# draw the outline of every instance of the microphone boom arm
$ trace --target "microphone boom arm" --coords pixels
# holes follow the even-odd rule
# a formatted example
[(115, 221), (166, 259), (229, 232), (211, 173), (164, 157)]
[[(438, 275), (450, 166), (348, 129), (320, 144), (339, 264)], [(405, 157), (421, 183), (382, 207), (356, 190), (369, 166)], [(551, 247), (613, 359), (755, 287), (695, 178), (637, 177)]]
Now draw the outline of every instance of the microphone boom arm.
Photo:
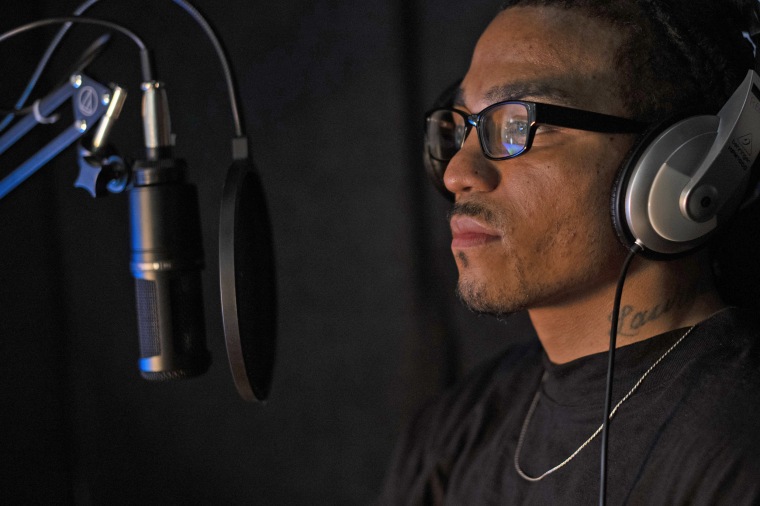
[(0, 138), (0, 156), (35, 127), (41, 123), (50, 122), (48, 118), (64, 103), (71, 98), (73, 103), (74, 121), (71, 125), (0, 181), (0, 200), (27, 179), (49, 161), (88, 132), (103, 115), (108, 111), (112, 95), (112, 89), (83, 74), (74, 74), (66, 83), (44, 98), (37, 101), (34, 105), (34, 110), (21, 119)]

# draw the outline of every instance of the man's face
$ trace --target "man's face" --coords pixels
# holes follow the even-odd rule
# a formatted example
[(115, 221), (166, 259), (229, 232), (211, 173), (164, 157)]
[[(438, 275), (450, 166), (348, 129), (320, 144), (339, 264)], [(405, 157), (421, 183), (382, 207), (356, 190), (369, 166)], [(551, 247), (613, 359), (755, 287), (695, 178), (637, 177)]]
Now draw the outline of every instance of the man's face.
[[(548, 126), (539, 128), (529, 152), (512, 159), (492, 162), (483, 156), (475, 131), (471, 132), (462, 148), (449, 163), (443, 182), (457, 198), (452, 215), (452, 249), (459, 271), (459, 293), (473, 310), (503, 314), (526, 308), (559, 306), (571, 301), (590, 300), (616, 279), (625, 252), (616, 240), (609, 216), (610, 194), (613, 178), (634, 137), (627, 135), (612, 135)], [(517, 99), (562, 105), (620, 116), (627, 116), (619, 91), (614, 56), (624, 37), (613, 28), (572, 11), (553, 8), (517, 7), (500, 12), (479, 40), (470, 67), (462, 83), (461, 98), (456, 107), (473, 114), (498, 101)]]

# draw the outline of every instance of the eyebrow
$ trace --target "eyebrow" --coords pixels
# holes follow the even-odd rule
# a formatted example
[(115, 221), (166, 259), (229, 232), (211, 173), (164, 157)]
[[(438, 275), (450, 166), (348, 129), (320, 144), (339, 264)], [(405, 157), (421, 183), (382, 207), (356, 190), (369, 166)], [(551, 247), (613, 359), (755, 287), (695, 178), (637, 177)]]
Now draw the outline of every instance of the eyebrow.
[[(548, 98), (552, 101), (562, 104), (568, 103), (570, 96), (565, 90), (552, 82), (544, 81), (522, 81), (512, 83), (499, 85), (489, 88), (482, 97), (490, 104), (510, 100), (520, 100), (528, 97), (533, 98)], [(464, 97), (464, 90), (460, 87), (457, 91), (453, 101), (454, 105), (461, 106), (465, 106)]]

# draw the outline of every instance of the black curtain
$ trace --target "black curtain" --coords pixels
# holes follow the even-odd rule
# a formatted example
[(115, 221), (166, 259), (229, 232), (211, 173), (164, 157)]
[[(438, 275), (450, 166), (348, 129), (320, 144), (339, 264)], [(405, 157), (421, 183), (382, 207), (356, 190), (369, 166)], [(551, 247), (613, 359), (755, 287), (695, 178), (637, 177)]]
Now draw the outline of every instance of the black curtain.
[[(444, 88), (463, 75), (476, 40), (500, 2), (407, 1), (353, 2), (338, 0), (260, 2), (199, 0), (193, 4), (206, 15), (225, 45), (237, 77), (245, 123), (267, 196), (272, 221), (278, 290), (278, 354), (270, 398), (266, 404), (248, 404), (237, 395), (227, 362), (220, 310), (217, 252), (221, 190), (231, 158), (232, 119), (221, 68), (209, 43), (192, 19), (172, 1), (101, 0), (87, 11), (90, 16), (117, 22), (137, 33), (153, 49), (158, 77), (167, 87), (177, 154), (189, 163), (189, 180), (199, 187), (206, 266), (202, 275), (208, 343), (214, 361), (208, 373), (195, 379), (162, 383), (141, 380), (136, 367), (138, 352), (133, 279), (130, 275), (126, 195), (94, 199), (73, 185), (77, 172), (74, 149), (65, 151), (0, 202), (0, 381), (3, 433), (0, 443), (0, 495), (11, 504), (367, 504), (377, 495), (393, 444), (401, 428), (420, 404), (530, 329), (523, 314), (504, 324), (467, 314), (454, 298), (455, 269), (449, 253), (445, 202), (425, 180), (421, 159), (422, 114)], [(128, 89), (127, 103), (111, 140), (124, 156), (141, 156), (140, 79), (137, 48), (126, 38), (114, 33), (105, 51), (86, 72), (104, 84), (114, 82)], [(1, 43), (0, 107), (14, 104), (56, 28), (46, 28)], [(70, 32), (43, 76), (35, 98), (53, 89), (80, 53), (104, 30), (80, 25)], [(0, 31), (44, 17), (71, 14), (79, 2), (36, 0), (5, 5)], [(0, 158), (0, 177), (48, 140), (53, 127), (35, 132)]]

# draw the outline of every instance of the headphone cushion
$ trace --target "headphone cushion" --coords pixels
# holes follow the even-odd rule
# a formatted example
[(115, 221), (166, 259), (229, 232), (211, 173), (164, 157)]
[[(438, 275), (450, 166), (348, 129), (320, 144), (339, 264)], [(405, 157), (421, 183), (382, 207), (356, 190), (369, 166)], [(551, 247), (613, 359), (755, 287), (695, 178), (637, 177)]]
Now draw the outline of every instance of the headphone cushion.
[(610, 204), (610, 211), (614, 229), (617, 236), (621, 243), (630, 251), (636, 241), (627, 221), (625, 208), (627, 187), (632, 174), (639, 161), (654, 140), (668, 127), (678, 120), (673, 118), (668, 118), (667, 120), (656, 123), (639, 135), (622, 162), (613, 181)]
[[(641, 160), (653, 146), (655, 142), (666, 130), (687, 118), (694, 116), (703, 115), (694, 110), (680, 112), (652, 125), (638, 137), (622, 162), (614, 179), (611, 190), (610, 213), (614, 230), (621, 243), (629, 250), (633, 247), (637, 240), (628, 222), (626, 210), (629, 186), (631, 179), (638, 168)], [(671, 257), (675, 255), (655, 252), (645, 247), (642, 255), (651, 259), (662, 259)]]

